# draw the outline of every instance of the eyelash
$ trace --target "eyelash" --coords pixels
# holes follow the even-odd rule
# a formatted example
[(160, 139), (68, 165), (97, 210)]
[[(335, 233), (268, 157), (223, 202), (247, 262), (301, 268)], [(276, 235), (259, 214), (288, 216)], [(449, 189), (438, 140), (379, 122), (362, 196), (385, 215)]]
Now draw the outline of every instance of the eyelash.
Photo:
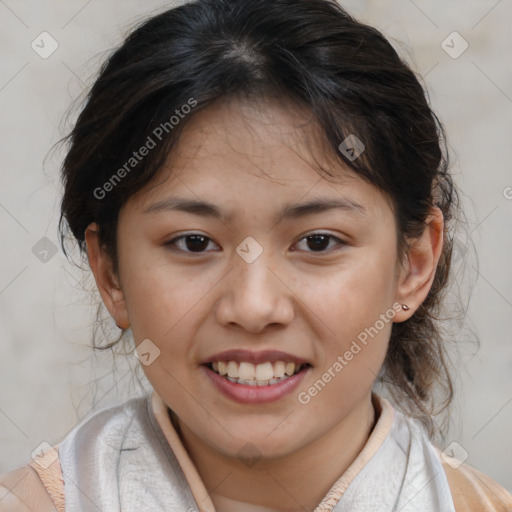
[[(176, 248), (176, 241), (184, 239), (190, 237), (198, 236), (208, 240), (212, 241), (212, 239), (199, 233), (189, 233), (175, 238), (166, 243), (165, 245), (170, 247), (172, 251), (183, 252), (189, 254), (195, 254), (199, 255), (209, 251), (201, 251), (195, 252)], [(334, 240), (338, 242), (338, 245), (344, 246), (348, 244), (336, 236), (327, 233), (319, 232), (314, 232), (301, 238), (297, 243), (299, 243), (306, 239), (311, 238), (317, 236), (322, 236), (327, 237)], [(315, 254), (324, 254), (330, 252), (330, 250), (324, 250), (320, 251), (305, 251)]]

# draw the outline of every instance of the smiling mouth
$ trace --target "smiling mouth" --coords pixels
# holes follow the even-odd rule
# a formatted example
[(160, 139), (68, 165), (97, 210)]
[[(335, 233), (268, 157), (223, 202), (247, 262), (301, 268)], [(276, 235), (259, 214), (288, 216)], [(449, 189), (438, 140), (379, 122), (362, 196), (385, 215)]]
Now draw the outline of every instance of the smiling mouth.
[(205, 364), (210, 370), (232, 382), (238, 384), (253, 386), (268, 386), (280, 383), (288, 379), (311, 366), (309, 363), (301, 364), (297, 364), (293, 362), (277, 361), (254, 364), (249, 362), (227, 361), (220, 361)]

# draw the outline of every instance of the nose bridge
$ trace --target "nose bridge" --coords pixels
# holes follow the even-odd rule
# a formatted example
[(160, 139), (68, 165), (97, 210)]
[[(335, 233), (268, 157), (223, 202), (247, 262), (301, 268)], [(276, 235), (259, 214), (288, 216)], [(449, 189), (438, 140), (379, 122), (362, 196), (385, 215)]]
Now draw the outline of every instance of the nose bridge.
[(269, 323), (286, 323), (291, 320), (292, 308), (286, 296), (287, 289), (271, 269), (273, 261), (273, 257), (271, 253), (257, 247), (252, 239), (245, 243), (240, 244), (233, 259), (233, 267), (229, 277), (228, 290), (223, 295), (219, 309), (219, 321), (226, 324), (235, 323), (248, 330), (255, 331), (261, 330)]
[(246, 254), (242, 251), (248, 247), (241, 244), (237, 249), (237, 254), (234, 260), (234, 281), (233, 286), (235, 294), (249, 300), (252, 295), (257, 301), (258, 297), (269, 299), (276, 290), (271, 290), (276, 288), (275, 277), (269, 268), (271, 261), (271, 256), (270, 252), (265, 250), (257, 251), (249, 245), (249, 250)]
[(252, 236), (247, 236), (236, 248), (236, 253), (233, 259), (233, 263), (235, 267), (235, 272), (240, 280), (246, 282), (245, 284), (251, 287), (260, 285), (263, 286), (267, 284), (268, 275), (269, 271), (268, 267), (271, 263), (272, 258), (272, 254), (267, 245), (265, 248)]

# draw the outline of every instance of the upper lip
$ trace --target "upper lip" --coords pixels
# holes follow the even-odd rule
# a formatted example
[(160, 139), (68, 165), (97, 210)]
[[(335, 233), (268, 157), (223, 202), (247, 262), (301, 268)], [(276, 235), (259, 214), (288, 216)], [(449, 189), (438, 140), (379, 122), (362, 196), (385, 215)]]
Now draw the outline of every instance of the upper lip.
[(211, 356), (204, 361), (203, 364), (222, 361), (226, 361), (249, 362), (255, 364), (278, 361), (291, 362), (298, 364), (308, 364), (307, 360), (285, 352), (276, 350), (266, 350), (257, 352), (243, 349), (235, 349), (233, 350), (227, 350)]

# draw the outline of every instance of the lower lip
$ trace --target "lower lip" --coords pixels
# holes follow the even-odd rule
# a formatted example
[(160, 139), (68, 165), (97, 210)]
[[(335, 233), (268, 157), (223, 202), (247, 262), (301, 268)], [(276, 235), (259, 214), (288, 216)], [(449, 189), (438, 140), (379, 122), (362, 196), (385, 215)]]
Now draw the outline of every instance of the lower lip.
[(262, 404), (276, 401), (286, 396), (296, 389), (310, 369), (308, 365), (297, 373), (281, 382), (272, 385), (260, 386), (252, 386), (234, 383), (216, 373), (207, 366), (203, 365), (200, 367), (212, 381), (219, 391), (229, 398), (240, 403), (251, 404)]

